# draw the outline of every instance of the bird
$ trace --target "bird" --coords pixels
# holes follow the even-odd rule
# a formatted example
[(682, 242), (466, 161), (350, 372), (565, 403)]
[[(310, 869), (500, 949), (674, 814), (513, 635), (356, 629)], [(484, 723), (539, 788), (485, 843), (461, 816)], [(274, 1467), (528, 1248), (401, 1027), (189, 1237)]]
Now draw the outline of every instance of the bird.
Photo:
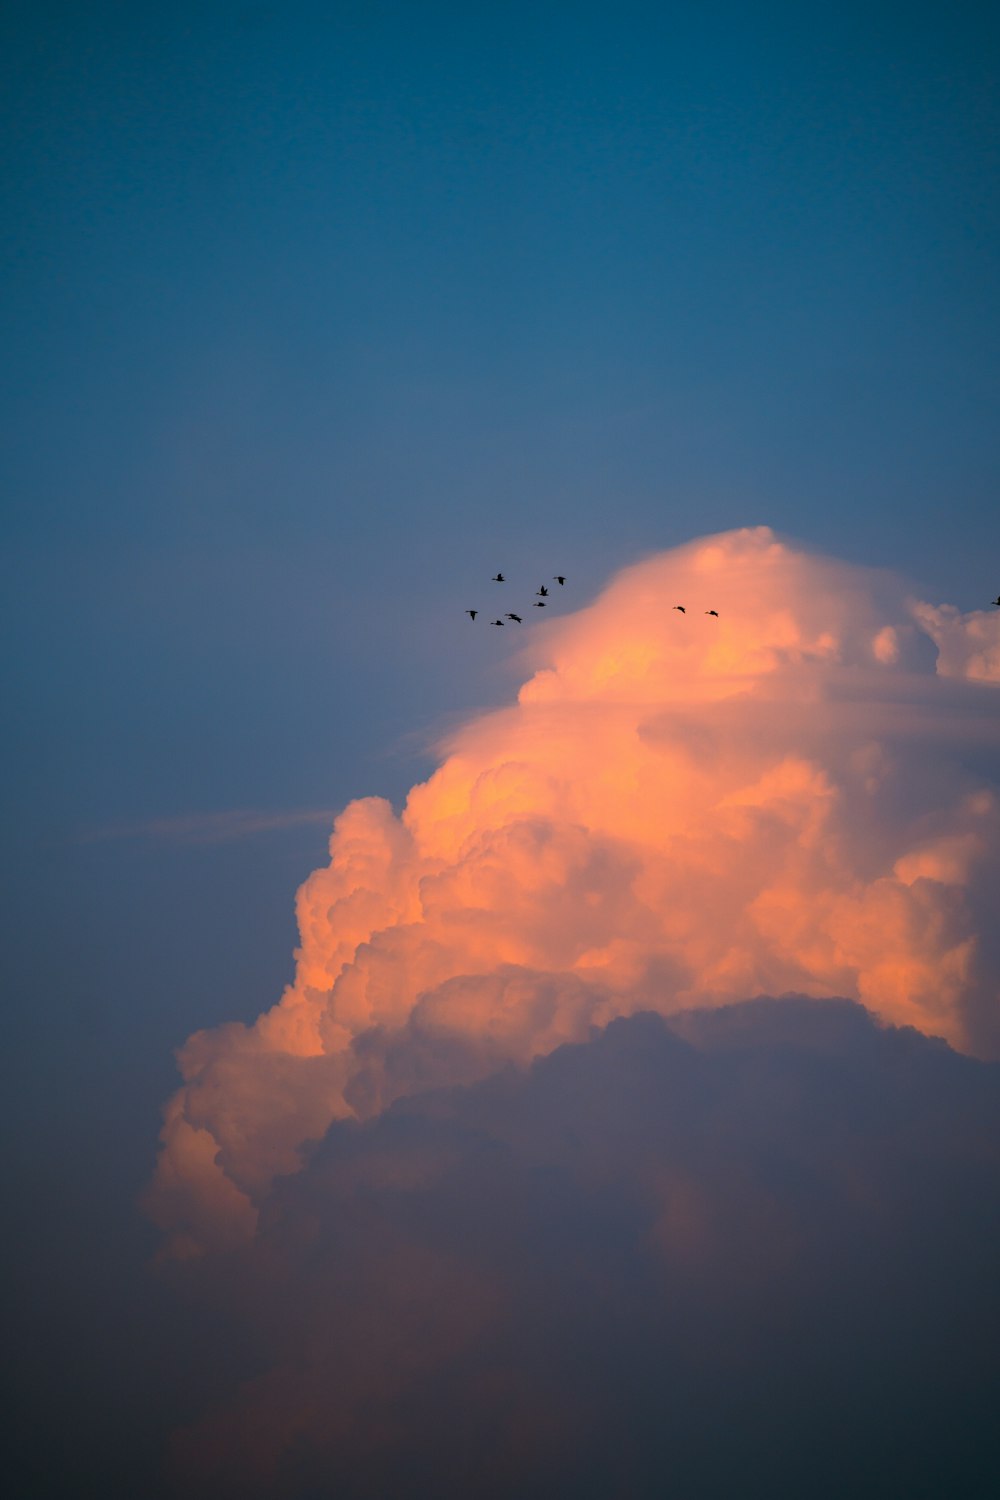
[(685, 606), (680, 605), (676, 605), (672, 608), (686, 614), (686, 610)]
[(499, 619), (490, 622), (495, 626), (504, 627), (504, 621)]
[(518, 623), (522, 623), (522, 617), (515, 613), (507, 613), (505, 618), (514, 621)]
[(476, 616), (479, 611), (475, 609), (468, 609), (464, 612), (469, 615), (474, 622)]
[(499, 571), (498, 574), (493, 577), (491, 581), (496, 581), (501, 582), (505, 581), (504, 575)]
[(542, 585), (537, 592), (539, 596), (543, 597), (547, 596), (549, 591), (545, 585)]
[(546, 600), (535, 600), (534, 603), (534, 607), (546, 607)]
[(563, 585), (565, 584), (566, 580), (565, 576), (553, 575), (554, 579), (558, 584)]
[(718, 619), (718, 611), (712, 609), (704, 612), (707, 615), (715, 616)]
[(995, 606), (1000, 607), (1000, 595), (995, 600), (990, 602)]

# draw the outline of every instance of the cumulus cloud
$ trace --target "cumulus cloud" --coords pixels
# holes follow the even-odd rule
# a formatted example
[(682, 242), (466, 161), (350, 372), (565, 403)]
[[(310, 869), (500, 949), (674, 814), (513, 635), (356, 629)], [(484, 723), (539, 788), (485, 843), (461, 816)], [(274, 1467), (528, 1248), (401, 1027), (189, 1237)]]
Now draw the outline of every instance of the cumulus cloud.
[(168, 1109), (161, 1163), (148, 1203), (180, 1256), (237, 1244), (252, 1232), (271, 1195), (336, 1120), (373, 1117), (397, 1099), (443, 1084), (468, 1084), (509, 1064), (524, 1065), (616, 1018), (651, 1009), (668, 1015), (760, 993), (850, 997), (880, 1015), (986, 1056), (1000, 1052), (998, 963), (989, 901), (1000, 872), (1000, 808), (996, 772), (1000, 730), (1000, 619), (915, 603), (899, 578), (806, 553), (760, 527), (704, 539), (625, 569), (590, 607), (537, 628), (524, 651), (526, 679), (515, 704), (472, 721), (450, 738), (435, 774), (412, 790), (400, 814), (379, 797), (355, 801), (336, 819), (328, 864), (305, 880), (296, 902), (301, 939), (294, 984), (257, 1023), (195, 1034), (179, 1053), (184, 1084)]
[(187, 1496), (361, 1497), (652, 1496), (987, 1496), (1000, 1479), (993, 1433), (1000, 1372), (1000, 1309), (994, 1277), (1000, 1243), (1000, 1068), (959, 1055), (913, 1030), (884, 1027), (854, 1003), (791, 999), (616, 1020), (585, 1043), (558, 1048), (526, 1070), (509, 1068), (470, 1086), (411, 1094), (367, 1122), (335, 1123), (299, 1173), (280, 1179), (262, 1209), (256, 1239), (171, 1272), (195, 1306), (210, 1307), (215, 1335), (243, 1349), (242, 1365), (173, 1438), (177, 1493)]

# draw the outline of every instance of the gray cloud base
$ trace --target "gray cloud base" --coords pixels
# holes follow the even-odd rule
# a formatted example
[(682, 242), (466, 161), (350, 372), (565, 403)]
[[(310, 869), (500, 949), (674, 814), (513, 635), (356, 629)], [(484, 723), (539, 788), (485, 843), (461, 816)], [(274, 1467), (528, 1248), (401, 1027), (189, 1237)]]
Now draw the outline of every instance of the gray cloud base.
[(608, 1496), (979, 1496), (997, 1492), (1000, 1460), (991, 1436), (1000, 1384), (1000, 1067), (962, 1056), (915, 1031), (882, 1026), (852, 1002), (781, 999), (663, 1018), (651, 1014), (617, 1020), (585, 1042), (468, 1085), (404, 1098), (368, 1123), (335, 1123), (299, 1174), (279, 1180), (262, 1211), (255, 1242), (169, 1272), (186, 1296), (237, 1331), (243, 1358), (172, 1441), (172, 1465), (179, 1493), (289, 1497)]

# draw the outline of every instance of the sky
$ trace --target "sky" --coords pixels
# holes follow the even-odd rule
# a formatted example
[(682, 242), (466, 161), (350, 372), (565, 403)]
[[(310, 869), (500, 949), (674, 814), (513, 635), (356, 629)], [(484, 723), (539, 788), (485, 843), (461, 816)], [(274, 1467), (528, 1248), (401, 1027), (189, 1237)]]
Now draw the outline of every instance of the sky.
[[(418, 1148), (424, 1099), (452, 1089), (438, 1140), (455, 1173), (411, 1208), (470, 1289), (453, 1343), (432, 1352), (434, 1405), (472, 1369), (486, 1453), (509, 1417), (498, 1474), (569, 1474), (566, 1444), (611, 1400), (605, 1387), (513, 1397), (537, 1277), (557, 1276), (565, 1225), (529, 1255), (541, 1134), (521, 1142), (508, 1179), (518, 1281), (487, 1341), (464, 1346), (492, 1297), (497, 1229), (473, 1246), (456, 1203), (472, 1142), (506, 1141), (510, 1122), (480, 1119), (491, 1076), (545, 1094), (560, 1047), (588, 1073), (576, 1105), (628, 1086), (599, 1041), (611, 1024), (641, 1053), (648, 1009), (668, 1050), (682, 1014), (723, 1014), (760, 994), (845, 1003), (816, 1152), (745, 1218), (789, 1215), (801, 1253), (800, 1319), (817, 1319), (831, 1277), (867, 1309), (881, 1266), (952, 1198), (936, 1176), (863, 1253), (887, 1125), (862, 1100), (843, 1157), (821, 1145), (858, 1066), (874, 1099), (896, 1099), (894, 1037), (905, 1037), (934, 1089), (959, 1229), (913, 1265), (889, 1313), (902, 1326), (912, 1293), (949, 1358), (996, 1379), (970, 1329), (996, 1316), (981, 1266), (997, 1163), (974, 1151), (960, 1070), (996, 1105), (998, 955), (989, 912), (997, 872), (998, 478), (998, 18), (986, 5), (290, 4), (12, 4), (1, 14), (3, 767), (6, 1176), (21, 1231), (6, 1249), (21, 1351), (13, 1396), (27, 1461), (56, 1485), (89, 1475), (153, 1494), (173, 1463), (182, 1493), (214, 1452), (215, 1494), (232, 1481), (232, 1432), (260, 1414), (239, 1360), (284, 1403), (315, 1367), (319, 1400), (349, 1408), (366, 1384), (327, 1369), (292, 1293), (312, 1213), (331, 1282), (330, 1325), (344, 1315), (340, 1242), (319, 1212), (347, 1152), (366, 1172)], [(589, 1168), (554, 1154), (591, 1292), (559, 1314), (592, 1353), (620, 1336), (576, 1310), (639, 1272), (658, 1221), (646, 1178), (681, 1170), (652, 1096), (633, 1113), (654, 1165), (625, 1170), (622, 1201), (588, 1201)], [(432, 1490), (441, 1414), (379, 1384), (394, 1343), (368, 1359), (372, 1420), (401, 1434), (376, 1461), (364, 1435), (333, 1449), (274, 1420), (274, 1493), (365, 1492), (408, 1461)], [(694, 1221), (726, 1222), (743, 1118), (710, 1064), (681, 1117), (715, 1141)], [(607, 1419), (636, 1465), (614, 1481), (639, 1493), (658, 1466), (647, 1396)], [(958, 1389), (911, 1394), (966, 1416), (967, 1453), (949, 1474), (946, 1447), (899, 1475), (940, 1474), (976, 1493), (975, 1409)], [(500, 568), (525, 612), (543, 579), (560, 595), (514, 639), (491, 628)], [(631, 1307), (610, 1365), (645, 1387), (658, 1345)], [(820, 1250), (823, 1216), (843, 1211), (844, 1173), (859, 1183), (842, 1262)], [(388, 1246), (383, 1274), (406, 1318), (421, 1277), (411, 1227), (398, 1278)], [(910, 1101), (889, 1106), (899, 1174), (923, 1137)], [(843, 1360), (863, 1360), (862, 1322), (817, 1375), (817, 1409)], [(759, 1347), (740, 1291), (730, 1310), (742, 1360)], [(767, 1013), (752, 1012), (770, 1067), (786, 1056)], [(704, 1298), (730, 1274), (722, 1249), (708, 1255)], [(762, 1295), (777, 1297), (782, 1276), (762, 1249)], [(345, 1340), (360, 1350), (375, 1279)], [(612, 1461), (577, 1441), (574, 1474)], [(809, 1037), (786, 1065), (805, 1090)], [(470, 1471), (451, 1453), (446, 1481), (460, 1494)], [(777, 1363), (774, 1400), (791, 1399), (790, 1366)], [(223, 1328), (233, 1367), (205, 1352)], [(516, 1403), (554, 1413), (537, 1430)], [(719, 1400), (740, 1404), (732, 1364)], [(763, 1451), (746, 1418), (741, 1452)], [(772, 1133), (803, 1128), (792, 1106)], [(900, 1334), (885, 1359), (912, 1363)]]

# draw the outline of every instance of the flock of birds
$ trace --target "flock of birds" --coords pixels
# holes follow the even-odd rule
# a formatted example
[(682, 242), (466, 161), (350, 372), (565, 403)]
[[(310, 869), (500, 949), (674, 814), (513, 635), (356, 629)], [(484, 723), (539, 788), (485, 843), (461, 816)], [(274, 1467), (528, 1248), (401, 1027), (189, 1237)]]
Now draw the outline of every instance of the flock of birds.
[[(546, 584), (542, 584), (537, 591), (537, 596), (534, 602), (534, 608), (544, 608), (548, 604), (550, 592)], [(523, 616), (513, 612), (507, 612), (502, 619), (492, 620), (492, 625), (503, 628), (507, 620), (518, 624), (523, 623)], [(508, 580), (502, 572), (499, 572), (490, 580), (497, 583), (504, 583)], [(559, 586), (564, 586), (566, 582), (566, 577), (562, 575), (554, 575), (553, 579)], [(477, 609), (468, 609), (464, 612), (474, 621), (476, 617), (481, 611)]]
[[(523, 616), (515, 612), (506, 612), (504, 617), (493, 620), (490, 624), (503, 629), (507, 621), (519, 624), (523, 623)], [(544, 584), (539, 587), (534, 604), (535, 608), (545, 608), (549, 600), (549, 588)], [(502, 572), (498, 572), (490, 581), (502, 584), (508, 581)], [(481, 611), (473, 607), (464, 612), (474, 621)], [(562, 575), (553, 575), (553, 580), (561, 587), (566, 584), (566, 577)], [(686, 606), (677, 603), (672, 609), (687, 614)], [(708, 609), (703, 614), (718, 618), (718, 610)], [(990, 603), (996, 607), (1000, 607), (1000, 595)]]
[[(514, 612), (506, 612), (503, 618), (490, 621), (493, 626), (504, 628), (507, 621), (518, 624), (523, 623), (523, 616)], [(539, 586), (534, 604), (535, 608), (546, 608), (550, 592), (546, 584)], [(502, 572), (499, 572), (490, 579), (496, 583), (504, 583), (508, 581)], [(566, 584), (566, 577), (562, 575), (553, 575), (553, 580), (561, 587)], [(477, 609), (471, 608), (464, 611), (474, 621), (481, 611)], [(718, 610), (710, 609), (703, 612), (707, 615), (718, 618)], [(686, 614), (686, 606), (678, 604), (672, 607), (678, 611)]]

